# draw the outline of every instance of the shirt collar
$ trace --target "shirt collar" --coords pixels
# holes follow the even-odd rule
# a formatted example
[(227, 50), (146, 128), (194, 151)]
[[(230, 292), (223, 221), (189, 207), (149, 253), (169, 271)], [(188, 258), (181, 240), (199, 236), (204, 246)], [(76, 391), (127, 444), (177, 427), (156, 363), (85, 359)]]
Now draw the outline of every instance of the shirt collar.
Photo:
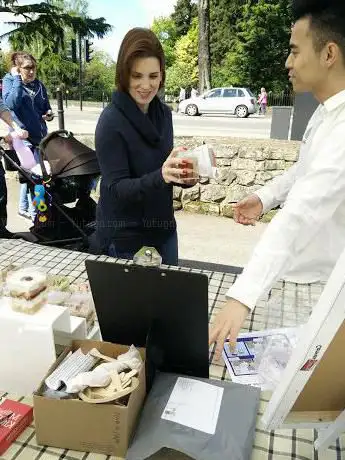
[(323, 105), (327, 112), (330, 112), (334, 110), (340, 106), (341, 104), (345, 103), (345, 90), (343, 90), (331, 97), (326, 100)]

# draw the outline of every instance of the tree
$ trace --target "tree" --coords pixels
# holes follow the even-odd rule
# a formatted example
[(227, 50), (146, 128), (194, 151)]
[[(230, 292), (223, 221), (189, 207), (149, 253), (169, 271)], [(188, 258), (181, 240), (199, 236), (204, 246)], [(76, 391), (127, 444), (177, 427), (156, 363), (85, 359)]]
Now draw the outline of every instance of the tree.
[(0, 55), (0, 75), (2, 76), (7, 72), (10, 65), (10, 64), (7, 59), (7, 55), (3, 52), (1, 50)]
[(192, 23), (192, 20), (198, 16), (198, 11), (197, 6), (195, 1), (191, 0), (178, 0), (174, 8), (174, 12), (171, 14), (171, 18), (174, 22), (176, 27), (176, 31), (177, 37), (180, 37), (186, 35)]
[(115, 63), (108, 54), (100, 51), (94, 53), (92, 61), (86, 65), (85, 69), (84, 82), (83, 80), (85, 94), (90, 97), (96, 95), (100, 98), (102, 93), (109, 94), (114, 89), (115, 73), (116, 67)]
[(199, 0), (198, 7), (199, 33), (199, 89), (200, 93), (204, 92), (207, 89), (211, 89), (211, 74), (209, 41), (210, 31), (210, 7), (209, 0)]
[(176, 95), (178, 94), (181, 86), (187, 88), (187, 87), (198, 86), (198, 22), (196, 18), (192, 22), (191, 27), (186, 35), (181, 37), (176, 43), (174, 48), (175, 60), (174, 64), (167, 69), (166, 84), (165, 86), (167, 94)]
[(210, 0), (210, 51), (212, 67), (221, 65), (222, 62), (227, 52), (231, 51), (234, 41), (236, 38), (236, 29), (237, 23), (243, 18), (243, 0)]
[(45, 52), (52, 51), (56, 53), (64, 49), (65, 41), (64, 41), (66, 29), (71, 29), (73, 33), (82, 36), (96, 36), (102, 39), (111, 28), (111, 26), (105, 22), (105, 18), (92, 19), (86, 16), (82, 16), (64, 12), (62, 8), (51, 3), (37, 3), (26, 5), (18, 5), (16, 0), (0, 0), (0, 12), (12, 13), (17, 17), (24, 19), (24, 22), (16, 21), (8, 22), (16, 27), (14, 30), (0, 36), (0, 40), (5, 37), (8, 37), (12, 45), (19, 48), (23, 48), (27, 47), (35, 40), (41, 40)]
[(174, 64), (175, 59), (174, 48), (177, 38), (176, 26), (175, 23), (171, 17), (158, 17), (160, 18), (155, 18), (151, 27), (152, 31), (156, 34), (160, 41), (162, 45), (165, 55), (167, 68)]
[(71, 14), (79, 15), (85, 17), (87, 16), (88, 8), (88, 1), (86, 0), (46, 0), (46, 3), (59, 7), (66, 10), (67, 11)]
[(78, 79), (78, 66), (74, 63), (68, 60), (61, 54), (56, 54), (52, 53), (44, 59), (39, 60), (39, 64), (38, 69), (39, 77), (45, 84), (49, 93), (53, 94), (57, 87), (68, 88), (75, 86)]
[(223, 77), (227, 84), (240, 85), (248, 85), (256, 91), (262, 86), (275, 91), (279, 91), (285, 88), (287, 80), (286, 71), (284, 65), (288, 52), (289, 38), (291, 27), (291, 16), (289, 0), (257, 0), (255, 4), (246, 3), (243, 7), (243, 16), (236, 24), (236, 38), (233, 42), (231, 50), (227, 53), (216, 78)]

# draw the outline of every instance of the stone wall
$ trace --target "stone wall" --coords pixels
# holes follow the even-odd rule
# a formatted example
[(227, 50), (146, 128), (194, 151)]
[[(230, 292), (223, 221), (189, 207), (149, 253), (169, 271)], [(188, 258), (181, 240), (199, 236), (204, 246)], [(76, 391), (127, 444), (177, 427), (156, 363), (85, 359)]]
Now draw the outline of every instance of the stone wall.
[[(299, 142), (271, 140), (265, 140), (230, 138), (175, 137), (175, 146), (183, 146), (190, 148), (198, 146), (205, 140), (215, 151), (219, 170), (219, 178), (215, 180), (203, 180), (192, 188), (186, 189), (174, 186), (174, 210), (184, 210), (190, 212), (232, 217), (232, 210), (231, 203), (239, 200), (264, 185), (269, 181), (289, 168), (298, 159)], [(80, 140), (93, 148), (93, 138), (89, 136), (79, 136)], [(269, 221), (276, 212), (272, 211), (262, 217), (262, 221)]]

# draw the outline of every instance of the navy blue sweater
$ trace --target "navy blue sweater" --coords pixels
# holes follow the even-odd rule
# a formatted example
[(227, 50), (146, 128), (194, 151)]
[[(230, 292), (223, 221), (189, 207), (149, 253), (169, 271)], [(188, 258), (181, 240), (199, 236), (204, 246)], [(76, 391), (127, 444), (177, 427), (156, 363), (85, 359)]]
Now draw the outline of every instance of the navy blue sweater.
[(3, 79), (2, 93), (4, 102), (10, 110), (14, 119), (21, 127), (29, 132), (29, 139), (33, 145), (38, 145), (43, 138), (47, 133), (47, 126), (42, 117), (47, 111), (51, 109), (48, 98), (46, 89), (42, 82), (36, 79), (32, 82), (24, 84), (20, 75), (13, 76), (8, 72)]
[(106, 254), (110, 244), (114, 242), (117, 252), (135, 252), (145, 245), (159, 247), (176, 229), (173, 207), (172, 185), (164, 182), (161, 170), (163, 164), (173, 148), (173, 134), (171, 110), (156, 97), (151, 101), (147, 115), (143, 113), (132, 98), (127, 93), (116, 91), (112, 97), (112, 103), (102, 112), (97, 125), (95, 137), (95, 145), (101, 173), (100, 197), (97, 208), (97, 228), (96, 235), (100, 250)]

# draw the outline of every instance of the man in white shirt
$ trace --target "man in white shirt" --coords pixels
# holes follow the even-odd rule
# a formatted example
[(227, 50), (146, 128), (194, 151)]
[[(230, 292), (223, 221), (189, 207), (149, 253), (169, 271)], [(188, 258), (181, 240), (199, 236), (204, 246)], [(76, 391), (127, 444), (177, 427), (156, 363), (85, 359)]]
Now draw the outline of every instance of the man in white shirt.
[(237, 222), (252, 226), (261, 214), (279, 205), (284, 205), (269, 225), (256, 247), (243, 273), (226, 294), (227, 302), (215, 319), (210, 331), (210, 344), (217, 341), (216, 356), (220, 356), (224, 341), (229, 336), (230, 344), (235, 347), (237, 335), (248, 313), (254, 309), (259, 298), (270, 290), (275, 281), (281, 278), (294, 282), (309, 283), (327, 279), (345, 245), (345, 0), (293, 0), (293, 11), (295, 22), (292, 31), (290, 43), (291, 52), (286, 62), (290, 80), (296, 92), (310, 92), (321, 103), (308, 124), (302, 143), (298, 162), (285, 173), (258, 191), (234, 205), (234, 217)]

